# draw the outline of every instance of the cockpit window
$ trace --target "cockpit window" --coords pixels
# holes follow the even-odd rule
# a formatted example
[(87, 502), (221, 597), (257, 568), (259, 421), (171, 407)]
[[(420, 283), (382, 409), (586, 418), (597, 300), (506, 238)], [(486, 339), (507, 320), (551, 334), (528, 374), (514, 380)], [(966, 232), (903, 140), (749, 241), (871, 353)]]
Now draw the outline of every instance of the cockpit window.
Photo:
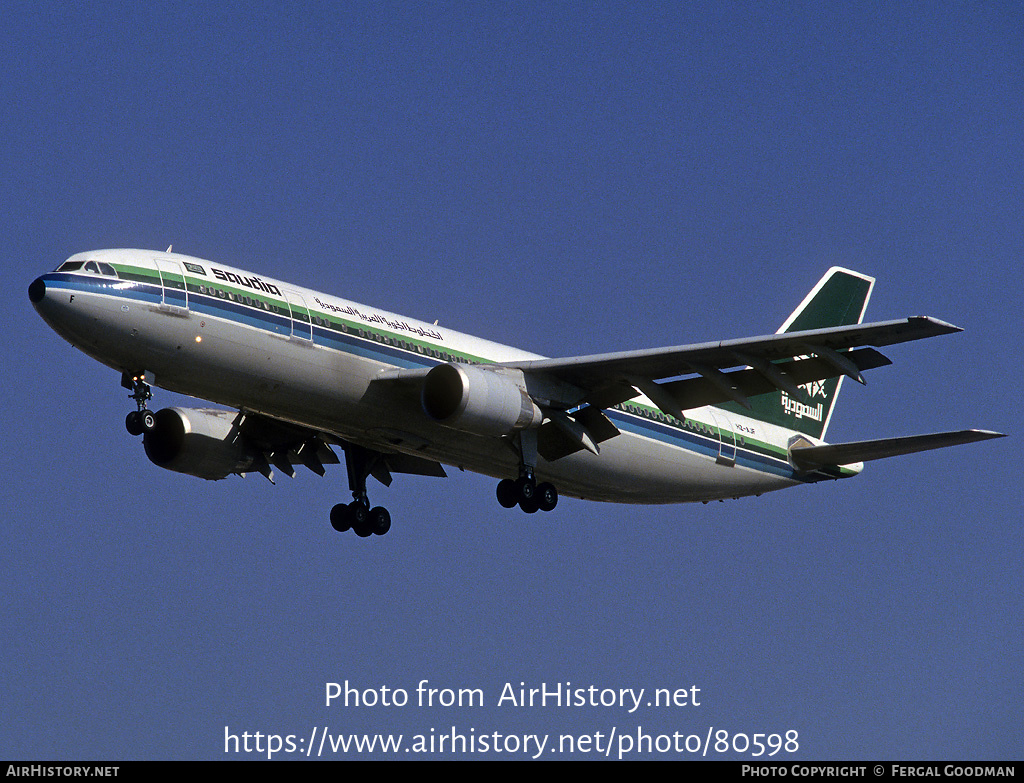
[(114, 267), (109, 263), (93, 261), (67, 261), (60, 266), (57, 270), (59, 272), (72, 272), (81, 271), (113, 277), (117, 278), (117, 273)]

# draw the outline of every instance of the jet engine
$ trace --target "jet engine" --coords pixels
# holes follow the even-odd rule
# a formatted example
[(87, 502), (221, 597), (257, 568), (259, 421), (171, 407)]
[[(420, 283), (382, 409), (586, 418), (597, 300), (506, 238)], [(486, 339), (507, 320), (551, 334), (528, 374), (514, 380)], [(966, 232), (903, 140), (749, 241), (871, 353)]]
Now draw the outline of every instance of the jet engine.
[(251, 469), (257, 455), (245, 444), (234, 423), (238, 412), (212, 409), (165, 408), (156, 413), (156, 423), (154, 429), (144, 435), (144, 445), (147, 456), (152, 462), (162, 468), (211, 480), (216, 480)]
[(480, 435), (499, 436), (523, 429), (539, 427), (543, 420), (543, 414), (524, 389), (505, 373), (474, 366), (448, 363), (439, 365), (430, 370), (424, 380), (421, 399), (423, 409), (431, 418), (454, 429)]

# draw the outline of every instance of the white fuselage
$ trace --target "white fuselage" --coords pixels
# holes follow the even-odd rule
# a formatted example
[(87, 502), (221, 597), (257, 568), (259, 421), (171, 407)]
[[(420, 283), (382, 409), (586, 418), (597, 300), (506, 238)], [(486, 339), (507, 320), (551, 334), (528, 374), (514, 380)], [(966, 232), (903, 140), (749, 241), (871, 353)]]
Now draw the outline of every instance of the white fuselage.
[[(69, 261), (94, 261), (116, 269), (116, 276), (83, 270), (44, 274), (45, 295), (34, 305), (55, 331), (98, 361), (127, 374), (148, 371), (159, 387), (292, 423), (373, 449), (403, 452), (500, 478), (516, 476), (519, 457), (507, 439), (468, 434), (439, 424), (424, 413), (416, 394), (400, 387), (371, 383), (385, 371), (428, 367), (450, 361), (486, 364), (543, 358), (533, 354), (266, 277), (180, 254), (135, 250), (103, 250), (73, 255)], [(661, 413), (644, 397), (605, 412), (622, 433), (602, 443), (598, 456), (584, 450), (551, 462), (538, 460), (537, 478), (552, 482), (565, 495), (612, 502), (659, 503), (712, 500), (756, 494), (823, 478), (800, 475), (788, 461), (786, 450), (794, 432), (712, 407), (686, 411), (687, 425)]]

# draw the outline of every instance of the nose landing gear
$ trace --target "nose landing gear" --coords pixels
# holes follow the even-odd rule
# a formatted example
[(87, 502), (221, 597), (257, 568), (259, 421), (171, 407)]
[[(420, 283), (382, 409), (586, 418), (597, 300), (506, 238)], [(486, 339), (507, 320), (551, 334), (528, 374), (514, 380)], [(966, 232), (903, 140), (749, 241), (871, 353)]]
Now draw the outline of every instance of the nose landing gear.
[(155, 414), (147, 408), (147, 404), (153, 395), (144, 372), (131, 376), (124, 372), (122, 376), (121, 385), (125, 388), (131, 389), (133, 393), (128, 396), (136, 402), (137, 410), (127, 414), (125, 421), (127, 431), (134, 436), (142, 435), (153, 431), (156, 425)]

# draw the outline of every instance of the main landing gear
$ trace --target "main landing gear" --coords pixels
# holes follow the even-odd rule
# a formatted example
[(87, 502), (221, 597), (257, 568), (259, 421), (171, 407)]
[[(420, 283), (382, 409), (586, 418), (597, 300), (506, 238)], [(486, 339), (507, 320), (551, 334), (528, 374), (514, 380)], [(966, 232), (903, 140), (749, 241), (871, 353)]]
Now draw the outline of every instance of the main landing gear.
[(330, 520), (333, 528), (339, 532), (345, 532), (351, 529), (360, 537), (385, 534), (391, 529), (391, 517), (386, 508), (380, 506), (371, 508), (366, 491), (366, 479), (370, 474), (378, 454), (353, 444), (347, 444), (345, 448), (346, 462), (350, 486), (354, 499), (350, 504), (338, 503), (330, 511)]
[(511, 479), (503, 479), (498, 484), (496, 493), (499, 503), (506, 508), (512, 508), (517, 505), (526, 513), (534, 513), (538, 511), (550, 511), (554, 509), (557, 503), (558, 495), (556, 488), (548, 482), (537, 483), (532, 473), (528, 473), (515, 480)]
[(360, 537), (368, 537), (372, 535), (384, 535), (390, 530), (391, 520), (389, 512), (383, 507), (378, 506), (371, 509), (368, 500), (365, 496), (357, 499), (348, 504), (337, 503), (330, 512), (330, 518), (332, 526), (337, 532), (345, 532), (351, 529)]
[(125, 422), (127, 431), (134, 436), (142, 435), (153, 431), (156, 425), (155, 414), (147, 408), (147, 403), (153, 396), (150, 386), (146, 381), (145, 374), (138, 374), (133, 376), (123, 373), (121, 382), (122, 386), (133, 391), (130, 398), (135, 400), (138, 409), (127, 414)]
[(558, 502), (558, 494), (556, 488), (548, 482), (537, 483), (534, 473), (537, 461), (537, 449), (536, 432), (532, 430), (523, 430), (516, 436), (516, 445), (520, 456), (519, 479), (505, 479), (499, 481), (496, 492), (498, 501), (504, 508), (512, 508), (517, 505), (526, 513), (534, 513), (538, 511), (552, 511)]

